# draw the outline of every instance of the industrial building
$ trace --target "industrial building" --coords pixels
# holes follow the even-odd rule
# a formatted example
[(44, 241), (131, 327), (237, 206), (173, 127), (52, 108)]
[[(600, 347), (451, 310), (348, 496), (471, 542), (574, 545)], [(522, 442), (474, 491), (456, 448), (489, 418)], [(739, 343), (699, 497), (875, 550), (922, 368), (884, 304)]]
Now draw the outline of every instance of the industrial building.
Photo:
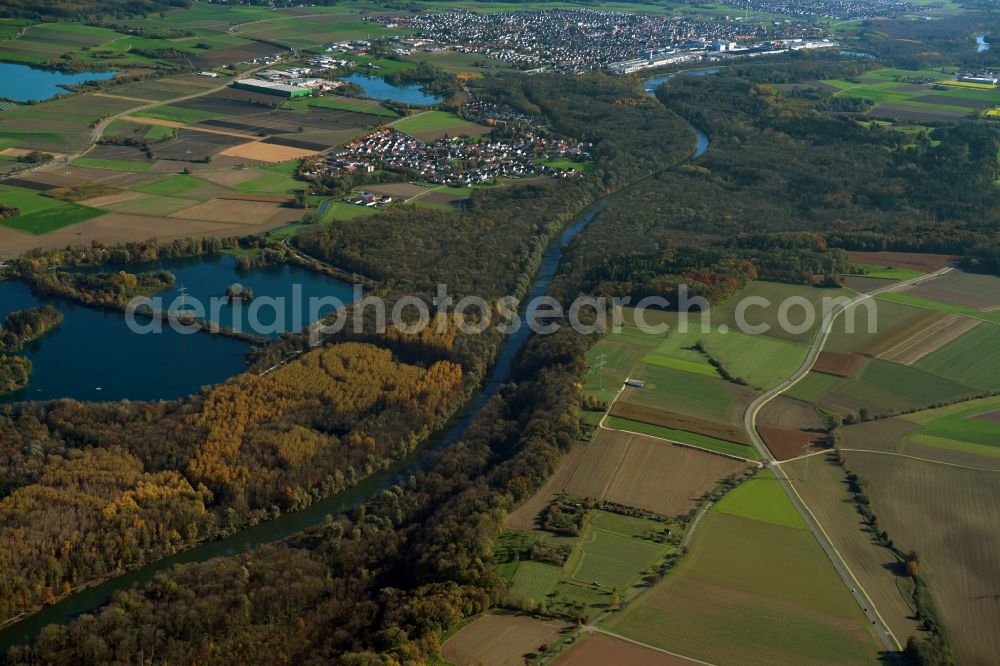
[(258, 79), (243, 79), (234, 81), (232, 85), (236, 88), (262, 93), (292, 98), (310, 96), (312, 91), (308, 88)]

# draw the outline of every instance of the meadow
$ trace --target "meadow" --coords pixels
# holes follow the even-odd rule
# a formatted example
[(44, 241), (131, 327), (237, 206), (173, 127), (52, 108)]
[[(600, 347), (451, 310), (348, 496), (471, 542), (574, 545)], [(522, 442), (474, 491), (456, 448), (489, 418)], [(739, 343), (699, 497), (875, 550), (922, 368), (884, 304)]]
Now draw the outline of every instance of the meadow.
[(0, 220), (0, 224), (13, 229), (35, 235), (41, 235), (63, 227), (75, 224), (100, 215), (101, 211), (85, 206), (45, 196), (34, 191), (12, 186), (0, 185), (0, 203), (20, 209), (20, 216), (13, 218)]
[(784, 508), (776, 499), (763, 501), (761, 491), (754, 489), (727, 503), (730, 514), (713, 507), (701, 520), (690, 546), (690, 552), (662, 581), (608, 621), (607, 629), (650, 645), (714, 663), (767, 664), (874, 663), (878, 649), (875, 637), (847, 590), (808, 530), (782, 525), (793, 508), (786, 496)]
[(471, 124), (468, 121), (451, 112), (445, 111), (426, 111), (400, 120), (393, 123), (395, 129), (408, 134), (416, 134), (434, 131), (454, 129)]
[[(545, 532), (528, 533), (507, 531), (502, 534), (495, 548), (501, 574), (510, 582), (506, 595), (507, 603), (521, 607), (534, 607), (543, 602), (550, 611), (571, 616), (578, 613), (590, 618), (611, 603), (616, 593), (621, 597), (669, 553), (676, 551), (680, 540), (679, 523), (615, 514), (599, 510), (591, 510), (579, 536), (559, 536)], [(562, 567), (532, 560), (512, 558), (512, 549), (522, 549), (537, 543), (568, 547), (569, 555)], [(669, 538), (662, 537), (665, 528), (673, 532)]]

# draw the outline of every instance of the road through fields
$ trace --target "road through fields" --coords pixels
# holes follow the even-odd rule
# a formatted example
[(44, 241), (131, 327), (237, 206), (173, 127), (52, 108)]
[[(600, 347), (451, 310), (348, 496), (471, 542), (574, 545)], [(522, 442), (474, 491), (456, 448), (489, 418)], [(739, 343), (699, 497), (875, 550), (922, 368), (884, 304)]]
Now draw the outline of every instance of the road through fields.
[[(770, 402), (792, 388), (812, 370), (840, 314), (857, 305), (880, 294), (938, 277), (952, 269), (948, 267), (931, 273), (884, 287), (867, 294), (859, 295), (825, 316), (803, 363), (790, 377), (778, 386), (758, 396), (748, 407), (744, 415), (744, 427), (750, 437), (751, 442), (768, 467), (780, 472), (781, 464), (772, 455), (757, 430), (756, 419), (761, 410)], [(776, 477), (838, 573), (867, 618), (874, 626), (885, 648), (890, 652), (898, 651), (903, 647), (898, 638), (894, 636), (855, 576), (813, 514), (786, 477), (780, 473), (775, 473)]]

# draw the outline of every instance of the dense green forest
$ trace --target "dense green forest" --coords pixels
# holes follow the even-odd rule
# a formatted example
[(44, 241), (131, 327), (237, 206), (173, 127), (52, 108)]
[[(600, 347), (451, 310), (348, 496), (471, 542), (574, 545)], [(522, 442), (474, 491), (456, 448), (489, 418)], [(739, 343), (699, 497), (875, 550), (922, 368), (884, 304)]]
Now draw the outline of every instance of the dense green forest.
[(682, 281), (711, 299), (721, 300), (735, 293), (753, 275), (779, 280), (807, 282), (848, 269), (844, 249), (935, 251), (964, 255), (980, 269), (996, 268), (1000, 197), (995, 187), (1000, 130), (988, 123), (939, 124), (928, 136), (915, 139), (881, 126), (864, 126), (850, 119), (823, 113), (829, 94), (819, 90), (783, 87), (759, 80), (791, 82), (844, 75), (837, 63), (789, 64), (779, 75), (767, 66), (738, 66), (708, 77), (677, 77), (657, 91), (658, 99), (711, 136), (711, 149), (701, 160), (662, 172), (634, 187), (601, 214), (567, 251), (562, 279), (603, 293), (664, 294)]

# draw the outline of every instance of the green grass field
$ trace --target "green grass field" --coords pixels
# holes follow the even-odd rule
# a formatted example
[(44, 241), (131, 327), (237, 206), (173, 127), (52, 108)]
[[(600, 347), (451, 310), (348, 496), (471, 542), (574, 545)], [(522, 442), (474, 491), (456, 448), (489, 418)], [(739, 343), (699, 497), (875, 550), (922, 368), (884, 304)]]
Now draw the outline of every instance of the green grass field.
[(200, 122), (204, 120), (221, 117), (221, 114), (195, 109), (180, 107), (167, 104), (136, 112), (135, 117), (145, 117), (187, 124), (192, 124)]
[(924, 371), (914, 366), (907, 366), (879, 359), (871, 359), (858, 378), (846, 380), (817, 402), (823, 408), (843, 414), (867, 407), (872, 414), (884, 414), (929, 406), (971, 397), (979, 391), (974, 388)]
[(623, 591), (636, 582), (642, 574), (664, 555), (665, 550), (662, 544), (643, 541), (592, 526), (583, 535), (578, 549), (567, 563), (567, 568), (572, 580), (585, 585), (595, 585), (603, 589)]
[(920, 426), (919, 430), (914, 432), (902, 431), (902, 441), (897, 443), (904, 451), (908, 443), (991, 458), (1000, 456), (1000, 421), (982, 417), (1000, 411), (1000, 397), (992, 397), (897, 417), (902, 421)]
[[(824, 310), (833, 310), (838, 299), (850, 298), (854, 293), (844, 289), (833, 289), (760, 281), (756, 281), (725, 303), (712, 307), (711, 314), (713, 328), (725, 324), (730, 330), (756, 335), (761, 331), (768, 337), (795, 342), (810, 343), (823, 317)], [(813, 313), (812, 324), (808, 329), (800, 332), (792, 329), (799, 327), (805, 328), (810, 318), (805, 308), (793, 304), (797, 302), (788, 299), (804, 299), (810, 304), (809, 309)], [(782, 303), (790, 303), (787, 310), (788, 331), (782, 324), (781, 319)], [(752, 305), (746, 307), (742, 320), (738, 314), (739, 304), (760, 302), (762, 306)], [(746, 301), (750, 297), (764, 301)]]
[(608, 416), (604, 424), (609, 428), (640, 433), (694, 446), (723, 454), (754, 460), (760, 460), (759, 456), (753, 447), (739, 444), (695, 433), (640, 422), (613, 416)]
[(672, 369), (643, 364), (633, 376), (646, 381), (646, 388), (631, 391), (625, 402), (659, 408), (669, 406), (671, 411), (720, 422), (731, 423), (737, 420), (743, 404), (751, 391), (721, 379)]
[(305, 110), (311, 107), (340, 110), (362, 113), (392, 118), (399, 117), (398, 113), (370, 100), (358, 99), (333, 95), (326, 96), (294, 99), (286, 101), (281, 108), (300, 110)]
[(924, 275), (925, 273), (911, 269), (879, 266), (867, 264), (857, 264), (852, 267), (862, 270), (864, 276), (873, 278), (897, 280), (902, 281), (912, 279)]
[(932, 300), (894, 292), (887, 292), (877, 296), (878, 300), (891, 302), (944, 312), (960, 314), (1000, 324), (1000, 310), (985, 312), (971, 308), (939, 302)]
[(729, 492), (714, 506), (714, 510), (731, 515), (752, 519), (795, 529), (808, 529), (801, 516), (792, 504), (771, 470), (763, 470), (749, 480)]
[(919, 360), (914, 367), (979, 388), (994, 390), (1000, 390), (1000, 326), (988, 324), (980, 324), (950, 343)]
[(133, 190), (144, 193), (161, 196), (173, 196), (194, 189), (205, 186), (206, 182), (198, 178), (188, 175), (180, 174), (178, 175), (170, 176), (164, 179), (132, 188)]
[(531, 561), (524, 561), (519, 564), (514, 572), (508, 592), (508, 598), (520, 600), (529, 599), (539, 602), (552, 592), (562, 577), (563, 569), (554, 565)]
[[(235, 184), (232, 188), (240, 192), (255, 194), (285, 194), (293, 190), (304, 190), (308, 188), (308, 183), (296, 180), (287, 171), (288, 166), (274, 165), (268, 168), (270, 173), (262, 173), (261, 177)], [(291, 164), (294, 172), (295, 165)]]
[(431, 131), (446, 130), (464, 125), (470, 124), (452, 112), (440, 111), (429, 111), (406, 118), (394, 123), (393, 128), (405, 133), (417, 133)]
[(775, 664), (871, 664), (877, 661), (878, 643), (847, 590), (809, 531), (789, 528), (767, 521), (778, 509), (770, 505), (764, 513), (747, 510), (754, 518), (744, 518), (712, 509), (702, 518), (687, 555), (662, 581), (608, 621), (607, 628), (630, 639), (717, 664), (750, 664), (768, 666)]
[(368, 217), (378, 214), (377, 209), (370, 208), (351, 204), (341, 201), (331, 201), (327, 206), (319, 222), (328, 223), (335, 221), (342, 221)]
[(103, 214), (100, 210), (44, 196), (31, 190), (9, 186), (0, 186), (0, 204), (18, 208), (21, 212), (20, 216), (12, 219), (0, 220), (1, 225), (35, 235), (41, 235), (66, 226), (72, 225)]
[(844, 378), (817, 372), (811, 372), (783, 395), (812, 404), (818, 402), (844, 382)]

